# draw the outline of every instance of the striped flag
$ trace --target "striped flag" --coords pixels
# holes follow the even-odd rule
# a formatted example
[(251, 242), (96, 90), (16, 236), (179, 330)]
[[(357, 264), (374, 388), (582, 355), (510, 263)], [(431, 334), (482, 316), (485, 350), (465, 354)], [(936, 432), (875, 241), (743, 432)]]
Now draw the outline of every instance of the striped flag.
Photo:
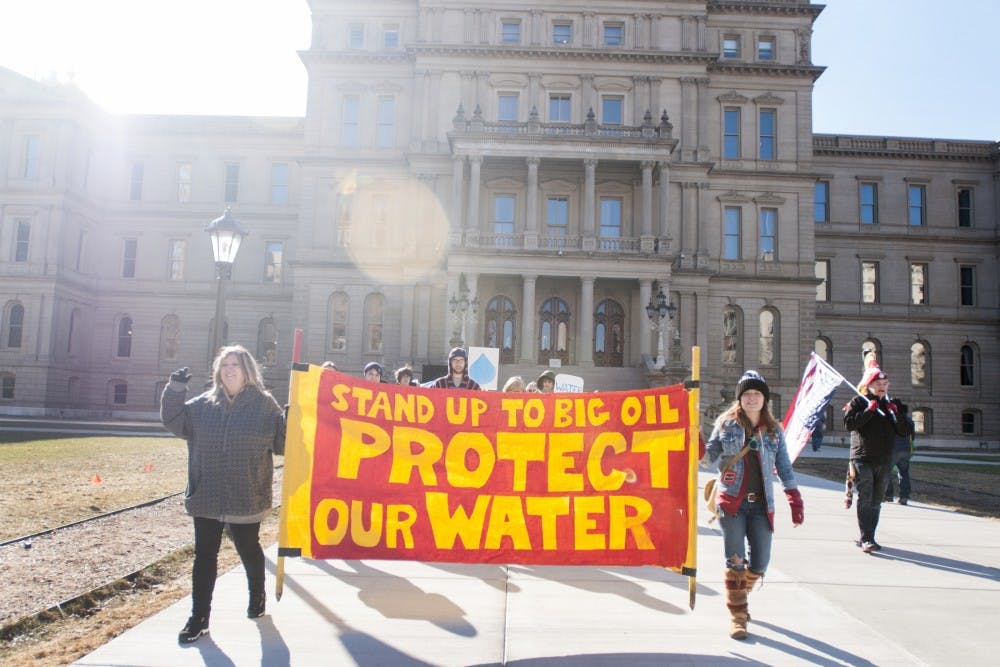
[(817, 423), (822, 422), (824, 409), (841, 383), (848, 381), (824, 360), (812, 352), (796, 394), (784, 418), (783, 425), (789, 456), (792, 462), (798, 457), (808, 441)]

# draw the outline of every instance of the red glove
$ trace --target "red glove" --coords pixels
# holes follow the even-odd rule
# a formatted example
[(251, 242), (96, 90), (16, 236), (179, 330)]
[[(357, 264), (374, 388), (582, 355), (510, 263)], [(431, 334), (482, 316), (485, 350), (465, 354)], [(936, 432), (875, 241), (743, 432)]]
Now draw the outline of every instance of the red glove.
[(898, 415), (899, 410), (898, 406), (895, 401), (891, 401), (887, 403), (887, 410), (894, 416)]
[(875, 412), (878, 408), (878, 401), (876, 400), (869, 400), (867, 408), (867, 411), (871, 412)]
[(804, 522), (804, 507), (802, 498), (799, 491), (796, 487), (795, 489), (786, 489), (785, 494), (790, 506), (793, 525), (798, 526)]

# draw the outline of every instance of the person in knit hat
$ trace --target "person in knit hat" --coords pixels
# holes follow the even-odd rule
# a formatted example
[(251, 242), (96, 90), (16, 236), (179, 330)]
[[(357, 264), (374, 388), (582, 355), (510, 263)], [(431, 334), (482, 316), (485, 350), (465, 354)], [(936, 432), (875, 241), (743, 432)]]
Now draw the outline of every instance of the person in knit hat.
[(479, 384), (469, 376), (467, 367), (468, 361), (468, 356), (466, 350), (461, 347), (455, 347), (449, 352), (448, 359), (448, 374), (436, 379), (433, 385), (436, 388), (442, 388), (480, 390), (481, 388)]
[(761, 374), (750, 369), (741, 377), (736, 387), (736, 400), (716, 421), (700, 464), (719, 470), (712, 489), (705, 492), (713, 493), (724, 542), (726, 603), (731, 615), (730, 638), (745, 640), (749, 621), (748, 594), (756, 582), (765, 574), (770, 558), (775, 506), (773, 484), (776, 472), (790, 506), (793, 526), (804, 522), (803, 500), (797, 486), (781, 425), (769, 412), (770, 389)]
[(381, 383), (382, 381), (384, 370), (380, 363), (372, 361), (366, 364), (363, 370), (363, 375), (366, 380), (377, 383)]
[(912, 432), (912, 422), (902, 417), (903, 405), (899, 400), (888, 398), (889, 377), (871, 356), (858, 388), (859, 394), (845, 408), (843, 419), (845, 426), (851, 433), (851, 441), (849, 469), (853, 478), (853, 486), (858, 495), (856, 506), (857, 519), (860, 535), (857, 543), (866, 554), (882, 549), (874, 537), (879, 520), (881, 504), (886, 492), (890, 472), (894, 441), (897, 436), (908, 437)]

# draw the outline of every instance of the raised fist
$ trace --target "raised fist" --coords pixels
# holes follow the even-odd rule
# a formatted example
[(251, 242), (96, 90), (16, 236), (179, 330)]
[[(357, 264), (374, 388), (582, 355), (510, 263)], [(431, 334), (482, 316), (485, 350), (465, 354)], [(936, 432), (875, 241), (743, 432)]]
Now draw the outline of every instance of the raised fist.
[(189, 367), (184, 367), (173, 372), (170, 376), (170, 380), (186, 384), (190, 380), (192, 376)]

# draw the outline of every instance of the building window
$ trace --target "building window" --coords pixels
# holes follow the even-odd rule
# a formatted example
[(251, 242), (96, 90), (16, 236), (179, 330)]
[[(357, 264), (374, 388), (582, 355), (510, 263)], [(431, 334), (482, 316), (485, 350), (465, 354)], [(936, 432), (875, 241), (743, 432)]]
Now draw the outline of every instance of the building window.
[(815, 276), (820, 281), (816, 288), (816, 302), (830, 302), (830, 260), (815, 260)]
[(976, 436), (980, 435), (980, 412), (973, 410), (964, 410), (961, 415), (961, 432), (963, 435)]
[(569, 331), (571, 315), (568, 305), (563, 299), (556, 297), (545, 299), (540, 309), (539, 324), (540, 322), (539, 352), (538, 363), (548, 367), (550, 359), (559, 359), (566, 365), (569, 361)]
[(386, 49), (395, 49), (399, 47), (399, 30), (397, 26), (383, 28), (383, 47)]
[(329, 303), (330, 333), (330, 342), (329, 349), (334, 352), (347, 352), (347, 333), (348, 329), (349, 299), (348, 294), (341, 292), (337, 292), (331, 295)]
[(594, 343), (593, 358), (595, 366), (604, 367), (622, 367), (624, 363), (624, 342), (625, 320), (624, 309), (616, 300), (606, 299), (600, 302), (594, 314)]
[(770, 309), (762, 309), (759, 315), (759, 362), (761, 366), (772, 366), (776, 365), (778, 357), (778, 339), (777, 337), (778, 325), (776, 313)]
[(497, 195), (494, 200), (494, 233), (498, 235), (497, 242), (500, 245), (506, 245), (510, 243), (514, 234), (515, 218), (515, 199), (514, 195)]
[(909, 185), (908, 190), (908, 217), (910, 226), (921, 226), (926, 224), (926, 187), (923, 185)]
[(569, 45), (572, 40), (572, 23), (565, 22), (553, 23), (553, 44), (558, 45)]
[(4, 347), (9, 348), (20, 348), (22, 344), (22, 339), (24, 324), (24, 307), (19, 303), (14, 302), (8, 306), (7, 312), (5, 332), (6, 336)]
[(562, 248), (565, 244), (565, 236), (567, 235), (569, 218), (568, 213), (568, 197), (549, 197), (547, 200), (546, 223), (548, 237), (548, 247), (557, 247)]
[(976, 306), (975, 266), (964, 265), (959, 267), (960, 277), (960, 305), (965, 306)]
[(917, 435), (924, 435), (932, 433), (932, 414), (930, 409), (923, 408), (911, 409), (911, 417), (914, 423), (914, 433)]
[(519, 93), (504, 92), (498, 94), (498, 121), (518, 121), (518, 111)]
[(911, 346), (910, 372), (911, 374), (911, 386), (920, 387), (926, 386), (927, 382), (927, 371), (929, 364), (929, 357), (927, 345), (920, 341), (916, 341)]
[(40, 149), (41, 141), (39, 135), (26, 135), (24, 143), (24, 157), (22, 174), (25, 179), (34, 180), (38, 179), (40, 174)]
[(363, 48), (364, 44), (364, 24), (354, 23), (348, 26), (348, 48), (355, 49)]
[(963, 387), (972, 387), (976, 386), (976, 356), (974, 348), (970, 345), (963, 345), (960, 350), (960, 385)]
[(86, 235), (86, 231), (81, 228), (78, 232), (78, 242), (76, 247), (75, 268), (76, 271), (80, 271), (85, 247)]
[(814, 222), (821, 223), (830, 222), (830, 202), (829, 198), (830, 190), (830, 183), (827, 181), (818, 181), (814, 187)]
[(960, 188), (957, 193), (958, 219), (958, 226), (961, 228), (970, 228), (974, 226), (974, 204), (973, 190), (970, 188)]
[(138, 201), (142, 199), (142, 195), (144, 174), (144, 163), (140, 161), (136, 161), (131, 164), (130, 177), (129, 200), (134, 201)]
[(863, 261), (861, 265), (862, 281), (862, 302), (871, 304), (879, 302), (878, 262)]
[(760, 259), (763, 261), (776, 261), (776, 245), (777, 223), (777, 209), (769, 208), (765, 208), (760, 210), (760, 230), (759, 245)]
[(815, 353), (825, 361), (830, 362), (832, 355), (832, 346), (830, 340), (824, 337), (819, 337), (815, 340), (814, 347)]
[(741, 366), (742, 355), (741, 351), (742, 325), (740, 311), (735, 306), (728, 306), (723, 310), (722, 317), (723, 329), (721, 363), (728, 365)]
[(173, 239), (169, 241), (168, 262), (168, 279), (175, 281), (183, 280), (186, 254), (186, 240)]
[(120, 358), (127, 358), (131, 357), (131, 353), (133, 333), (133, 323), (130, 317), (125, 316), (119, 320), (117, 330), (116, 356)]
[(283, 243), (279, 241), (268, 241), (265, 245), (265, 270), (264, 281), (271, 283), (281, 283), (282, 277)]
[(137, 252), (137, 239), (133, 238), (125, 238), (123, 242), (122, 278), (134, 278), (136, 274)]
[(622, 200), (618, 198), (602, 197), (600, 201), (600, 212), (599, 233), (602, 240), (600, 245), (601, 249), (618, 249), (622, 232)]
[(758, 39), (757, 46), (757, 56), (758, 60), (767, 61), (775, 60), (775, 41), (773, 37), (762, 37)]
[(722, 54), (723, 58), (729, 59), (740, 58), (740, 37), (737, 35), (727, 35), (723, 37)]
[(486, 347), (500, 348), (500, 363), (511, 363), (515, 362), (514, 353), (514, 346), (516, 326), (516, 313), (513, 301), (505, 296), (500, 295), (492, 298), (487, 304), (485, 315), (485, 331), (484, 342)]
[(191, 162), (178, 163), (177, 174), (178, 179), (177, 200), (180, 203), (190, 203), (192, 195), (192, 189), (193, 167)]
[(741, 209), (738, 207), (726, 207), (724, 213), (723, 259), (735, 261), (741, 259)]
[(924, 263), (910, 263), (911, 291), (911, 305), (927, 305), (928, 264)]
[(377, 129), (377, 135), (376, 139), (378, 148), (393, 148), (395, 144), (394, 124), (395, 108), (395, 98), (390, 96), (380, 96), (378, 102)]
[(16, 233), (14, 249), (14, 262), (28, 262), (29, 250), (31, 223), (29, 220), (19, 219), (16, 222)]
[(723, 155), (724, 159), (739, 159), (741, 154), (740, 149), (740, 109), (733, 107), (724, 108), (723, 147)]
[(162, 361), (171, 361), (176, 360), (178, 356), (180, 340), (180, 324), (179, 317), (175, 315), (166, 315), (161, 322), (160, 336), (159, 359)]
[(520, 21), (512, 20), (503, 20), (501, 23), (501, 41), (505, 44), (519, 44), (521, 41), (521, 25)]
[(67, 338), (67, 345), (66, 349), (67, 355), (72, 356), (74, 352), (74, 337), (77, 330), (77, 323), (80, 319), (81, 315), (81, 310), (75, 307), (70, 314)]
[(270, 204), (276, 206), (284, 206), (288, 204), (289, 184), (289, 165), (285, 163), (276, 163), (271, 165), (271, 183)]
[(860, 222), (863, 224), (874, 224), (878, 223), (878, 189), (876, 183), (861, 183), (859, 196), (860, 200)]
[(258, 326), (257, 349), (257, 358), (263, 366), (274, 366), (277, 362), (277, 336), (276, 325), (273, 317), (266, 317), (261, 320)]
[(604, 96), (601, 100), (601, 108), (602, 112), (601, 119), (602, 124), (607, 125), (619, 125), (623, 124), (624, 115), (623, 110), (624, 99), (619, 96)]
[(550, 94), (549, 99), (549, 122), (570, 122), (571, 118), (571, 96), (568, 94)]
[(124, 382), (114, 382), (112, 386), (113, 388), (113, 395), (112, 400), (114, 405), (125, 405), (127, 402), (127, 384)]
[(351, 147), (355, 148), (360, 146), (360, 98), (356, 95), (345, 95), (343, 100), (342, 119), (342, 144), (347, 147)]
[(764, 160), (776, 160), (776, 110), (761, 110), (759, 114), (760, 131), (759, 134), (759, 159)]
[(0, 398), (9, 400), (15, 398), (15, 375), (10, 373), (0, 374)]
[(383, 345), (383, 311), (384, 299), (381, 294), (374, 293), (368, 295), (365, 301), (365, 352), (369, 354), (381, 354)]
[(605, 47), (622, 47), (624, 40), (624, 26), (620, 23), (606, 23), (603, 27), (603, 43)]
[(225, 176), (224, 199), (225, 203), (233, 203), (237, 202), (239, 191), (240, 166), (236, 163), (227, 163), (225, 166)]

